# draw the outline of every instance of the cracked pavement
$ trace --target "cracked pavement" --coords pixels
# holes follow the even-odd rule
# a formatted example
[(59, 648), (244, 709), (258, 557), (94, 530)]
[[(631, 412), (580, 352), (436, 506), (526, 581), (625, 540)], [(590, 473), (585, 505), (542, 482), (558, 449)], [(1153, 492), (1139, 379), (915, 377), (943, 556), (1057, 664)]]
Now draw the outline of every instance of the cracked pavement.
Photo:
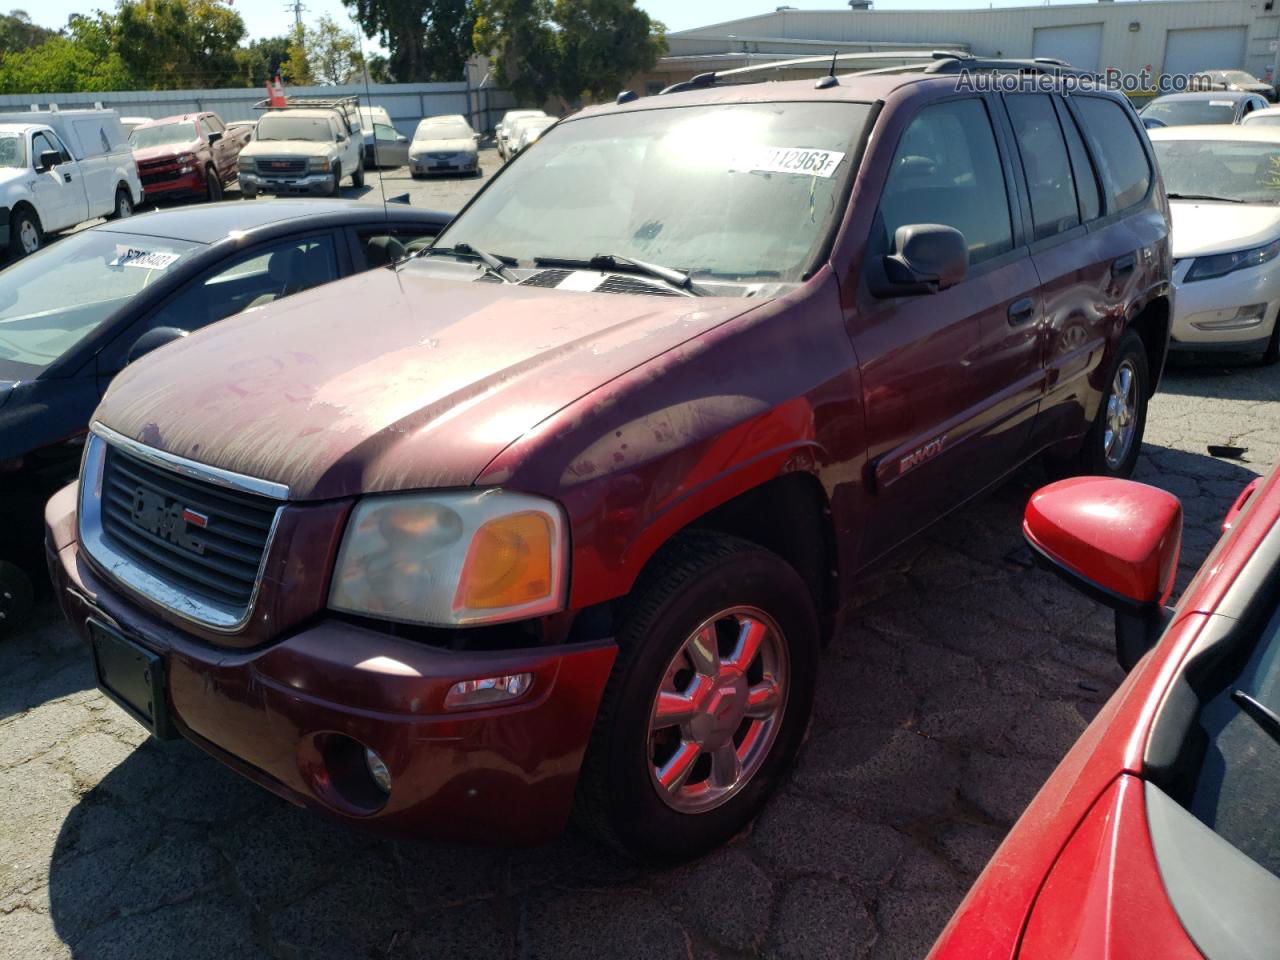
[[(326, 822), (258, 789), (184, 742), (158, 743), (95, 690), (87, 654), (47, 602), (29, 628), (0, 644), (0, 958), (156, 958), (692, 958), (920, 958), (1019, 813), (1122, 678), (1112, 658), (1112, 617), (1031, 564), (1018, 532), (1022, 505), (1045, 476), (1033, 465), (882, 562), (861, 585), (847, 626), (823, 654), (813, 726), (794, 772), (754, 827), (723, 849), (681, 868), (656, 870), (628, 865), (573, 833), (543, 848), (507, 850), (387, 840)], [(1245, 483), (1280, 457), (1280, 369), (1217, 363), (1173, 368), (1152, 405), (1137, 478), (1178, 494), (1187, 513), (1179, 590), (1214, 544), (1220, 519)], [(1242, 463), (1209, 457), (1209, 442), (1248, 447)]]

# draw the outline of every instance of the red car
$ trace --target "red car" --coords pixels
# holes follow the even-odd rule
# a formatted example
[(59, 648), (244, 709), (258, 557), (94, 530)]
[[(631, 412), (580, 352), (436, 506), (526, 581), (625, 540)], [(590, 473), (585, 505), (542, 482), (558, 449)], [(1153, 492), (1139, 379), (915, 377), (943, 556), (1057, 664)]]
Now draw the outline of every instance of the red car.
[(1024, 531), (1035, 552), (1062, 575), (1115, 610), (1120, 663), (1134, 669), (1027, 808), (966, 897), (930, 954), (931, 960), (1058, 960), (1062, 958), (1258, 960), (1280, 956), (1280, 556), (1280, 471), (1246, 486), (1227, 518), (1223, 536), (1173, 610), (1164, 607), (1173, 586), (1181, 535), (1181, 505), (1171, 494), (1126, 480), (1083, 478), (1059, 482), (1037, 492), (1027, 506)]
[(575, 803), (585, 824), (619, 848), (651, 857), (691, 857), (741, 830), (785, 774), (808, 725), (820, 645), (857, 574), (900, 542), (1042, 453), (1074, 471), (1130, 472), (1166, 350), (1171, 289), (1167, 207), (1149, 144), (1128, 101), (1113, 92), (955, 95), (966, 71), (1055, 69), (954, 56), (891, 72), (738, 86), (705, 77), (683, 91), (588, 109), (556, 126), (492, 180), (420, 256), (214, 326), (123, 371), (95, 413), (78, 493), (59, 494), (47, 509), (52, 566), (67, 613), (96, 651), (100, 682), (154, 729), (178, 731), (270, 788), (322, 811), (404, 832), (500, 840), (541, 840), (561, 829)]
[(202, 112), (167, 117), (140, 124), (130, 132), (130, 140), (146, 199), (152, 201), (199, 196), (210, 201), (222, 200), (224, 186), (238, 179), (238, 156), (252, 135), (248, 128), (228, 129), (216, 113)]

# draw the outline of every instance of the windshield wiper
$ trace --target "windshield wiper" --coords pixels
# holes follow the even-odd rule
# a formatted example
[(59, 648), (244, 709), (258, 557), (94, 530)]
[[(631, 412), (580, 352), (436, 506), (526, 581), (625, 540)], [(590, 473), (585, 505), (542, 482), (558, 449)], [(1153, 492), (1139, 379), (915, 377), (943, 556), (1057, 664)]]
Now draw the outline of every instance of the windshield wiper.
[(607, 254), (597, 254), (586, 260), (570, 258), (550, 257), (534, 257), (534, 263), (542, 266), (555, 267), (576, 268), (637, 274), (660, 279), (673, 286), (696, 295), (703, 295), (694, 285), (690, 274), (677, 269), (634, 259), (623, 255)]
[(451, 247), (426, 247), (417, 255), (423, 257), (439, 254), (454, 255), (476, 258), (481, 261), (491, 273), (506, 283), (513, 284), (519, 283), (519, 278), (512, 273), (505, 259), (477, 248), (469, 243), (465, 242), (460, 242)]
[(1242, 690), (1237, 689), (1231, 694), (1231, 698), (1246, 716), (1253, 720), (1275, 743), (1280, 743), (1280, 717), (1266, 706)]
[(1235, 198), (1204, 194), (1178, 193), (1167, 193), (1168, 199), (1200, 201), (1211, 201), (1235, 203), (1245, 203), (1246, 201)]

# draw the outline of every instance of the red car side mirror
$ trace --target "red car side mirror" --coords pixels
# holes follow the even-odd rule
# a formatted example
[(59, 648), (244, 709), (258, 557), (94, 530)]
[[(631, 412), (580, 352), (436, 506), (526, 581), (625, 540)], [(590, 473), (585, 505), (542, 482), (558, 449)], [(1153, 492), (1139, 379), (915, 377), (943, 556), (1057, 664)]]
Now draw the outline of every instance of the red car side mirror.
[(1165, 604), (1173, 590), (1181, 541), (1182, 509), (1178, 499), (1165, 491), (1132, 481), (1097, 477), (1077, 477), (1045, 486), (1033, 495), (1024, 513), (1023, 533), (1039, 560), (1083, 592), (1116, 611), (1117, 658), (1128, 671), (1157, 640), (1165, 620)]

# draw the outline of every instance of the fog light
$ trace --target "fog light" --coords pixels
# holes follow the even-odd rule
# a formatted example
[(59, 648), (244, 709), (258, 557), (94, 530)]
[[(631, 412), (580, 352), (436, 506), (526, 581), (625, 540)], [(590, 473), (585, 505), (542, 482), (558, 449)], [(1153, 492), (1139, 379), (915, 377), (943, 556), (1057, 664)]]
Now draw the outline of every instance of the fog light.
[(375, 783), (382, 792), (387, 794), (391, 793), (392, 779), (388, 769), (381, 757), (370, 748), (365, 748), (365, 759), (368, 770)]
[(1193, 319), (1190, 324), (1198, 329), (1209, 331), (1243, 329), (1259, 325), (1263, 320), (1267, 307), (1267, 303), (1259, 303), (1240, 307), (1233, 315), (1228, 310), (1216, 311), (1214, 313), (1197, 315), (1203, 319)]
[(445, 708), (455, 709), (511, 700), (520, 697), (530, 688), (533, 679), (530, 672), (511, 675), (463, 681), (454, 684), (445, 697)]

